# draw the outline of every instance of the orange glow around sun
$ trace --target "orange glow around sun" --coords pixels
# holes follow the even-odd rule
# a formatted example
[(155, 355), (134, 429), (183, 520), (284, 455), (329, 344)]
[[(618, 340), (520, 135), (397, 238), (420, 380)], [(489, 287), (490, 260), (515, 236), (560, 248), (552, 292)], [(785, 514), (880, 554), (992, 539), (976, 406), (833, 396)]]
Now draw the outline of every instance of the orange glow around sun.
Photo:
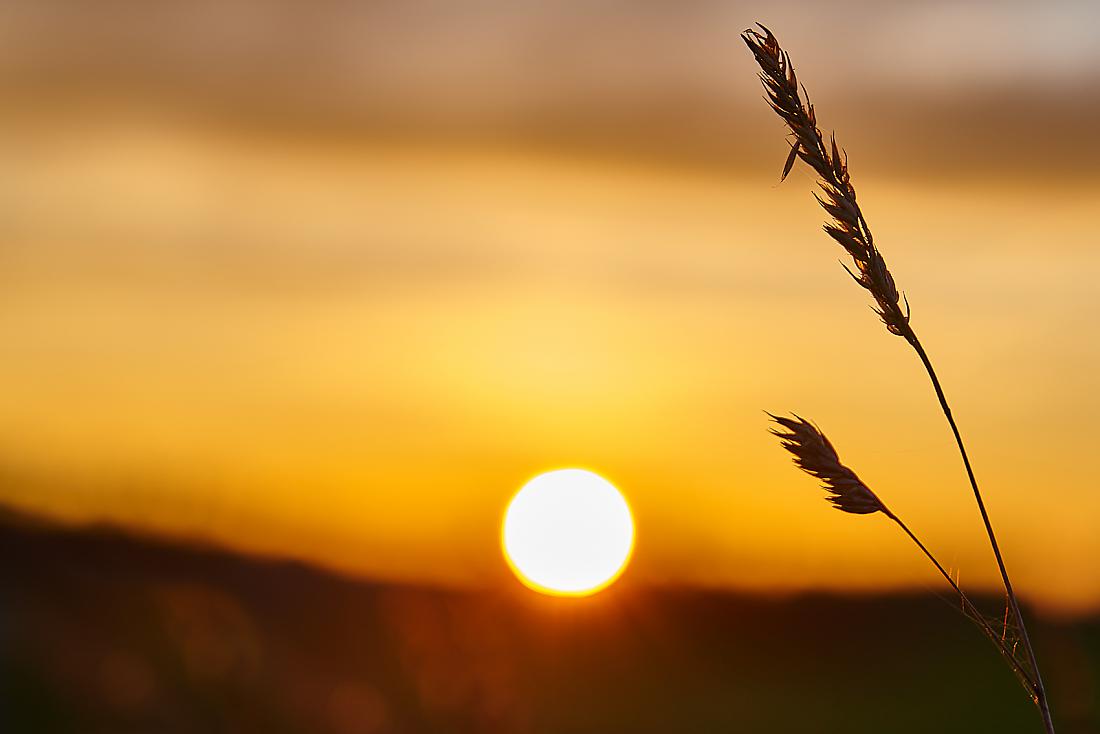
[(527, 586), (542, 593), (561, 596), (586, 596), (606, 588), (623, 573), (632, 553), (634, 542), (634, 526), (631, 513), (624, 497), (610, 482), (591, 472), (579, 469), (563, 469), (542, 474), (529, 481), (513, 498), (506, 512), (502, 532), (502, 544), (505, 557), (517, 577)]

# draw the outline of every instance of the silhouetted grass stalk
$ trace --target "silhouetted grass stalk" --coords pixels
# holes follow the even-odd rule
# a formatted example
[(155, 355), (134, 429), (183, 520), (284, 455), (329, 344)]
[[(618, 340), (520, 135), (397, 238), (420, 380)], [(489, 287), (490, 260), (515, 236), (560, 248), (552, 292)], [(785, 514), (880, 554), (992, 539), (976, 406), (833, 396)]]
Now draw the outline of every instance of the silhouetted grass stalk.
[(791, 418), (768, 414), (783, 430), (773, 429), (772, 433), (780, 438), (783, 447), (794, 455), (796, 465), (805, 472), (821, 480), (824, 488), (831, 494), (826, 499), (839, 510), (854, 514), (872, 514), (879, 511), (897, 524), (931, 562), (959, 597), (963, 612), (973, 620), (1003, 655), (1025, 689), (1031, 691), (1035, 684), (1032, 677), (1016, 659), (1006, 634), (996, 634), (991, 624), (979, 611), (938, 560), (903, 521), (848, 467), (840, 462), (837, 452), (825, 435), (813, 424), (797, 415)]
[[(870, 230), (858, 204), (847, 166), (847, 156), (838, 148), (834, 135), (827, 144), (817, 126), (815, 111), (804, 88), (805, 104), (790, 58), (767, 28), (760, 26), (763, 33), (750, 29), (741, 34), (761, 69), (760, 75), (770, 104), (791, 130), (793, 141), (780, 179), (785, 179), (799, 157), (818, 174), (823, 196), (814, 195), (832, 219), (823, 228), (851, 257), (855, 270), (845, 267), (856, 282), (870, 293), (876, 302), (876, 311), (889, 332), (905, 339), (915, 351), (923, 364), (956, 441), (1005, 588), (1009, 610), (1026, 656), (1027, 675), (1020, 676), (1039, 709), (1048, 734), (1054, 733), (1047, 695), (1040, 675), (1037, 661), (1012, 584), (961, 435), (933, 365), (911, 325), (908, 303), (900, 294), (883, 257), (876, 247)], [(886, 512), (916, 542), (968, 604), (962, 592), (915, 536), (892, 513)], [(1025, 669), (1013, 654), (1006, 654), (1018, 675)]]

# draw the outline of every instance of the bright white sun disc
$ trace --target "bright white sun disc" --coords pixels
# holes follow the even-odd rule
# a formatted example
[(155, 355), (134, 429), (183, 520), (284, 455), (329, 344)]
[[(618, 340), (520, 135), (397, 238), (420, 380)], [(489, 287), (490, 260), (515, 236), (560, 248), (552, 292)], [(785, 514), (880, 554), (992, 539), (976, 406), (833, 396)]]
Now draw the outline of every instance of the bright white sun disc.
[(507, 561), (521, 581), (531, 588), (548, 594), (582, 596), (596, 592), (611, 584), (624, 570), (633, 548), (634, 528), (630, 510), (622, 494), (608, 481), (589, 471), (578, 469), (563, 469), (542, 474), (529, 481), (513, 498), (506, 511), (503, 528), (503, 549)]

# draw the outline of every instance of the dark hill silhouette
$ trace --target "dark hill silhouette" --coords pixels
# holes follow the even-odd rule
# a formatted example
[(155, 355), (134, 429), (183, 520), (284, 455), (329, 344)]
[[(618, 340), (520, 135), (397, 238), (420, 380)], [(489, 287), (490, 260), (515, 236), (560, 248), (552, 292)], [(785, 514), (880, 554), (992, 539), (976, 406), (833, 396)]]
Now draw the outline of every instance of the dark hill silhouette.
[[(476, 592), (369, 583), (294, 564), (125, 534), (112, 528), (67, 529), (5, 511), (0, 517), (0, 732), (331, 732), (335, 733), (508, 732), (1034, 732), (1035, 715), (988, 644), (948, 602), (934, 596), (858, 598), (820, 596), (768, 599), (727, 593), (631, 588), (626, 582), (585, 601), (544, 598), (518, 587)], [(1050, 672), (1063, 732), (1097, 732), (1100, 671), (1100, 623), (1040, 624), (1037, 641)]]

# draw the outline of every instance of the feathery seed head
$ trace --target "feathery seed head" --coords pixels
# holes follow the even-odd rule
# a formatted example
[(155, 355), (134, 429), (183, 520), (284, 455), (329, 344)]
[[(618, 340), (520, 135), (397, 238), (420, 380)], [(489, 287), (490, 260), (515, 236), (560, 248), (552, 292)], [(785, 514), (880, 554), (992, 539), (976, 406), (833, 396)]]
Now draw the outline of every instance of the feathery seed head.
[(801, 89), (789, 57), (770, 30), (760, 25), (761, 32), (750, 28), (740, 35), (754, 56), (761, 70), (760, 75), (770, 105), (789, 128), (793, 138), (792, 147), (784, 166), (781, 179), (785, 179), (799, 157), (818, 174), (823, 196), (814, 195), (833, 221), (825, 225), (825, 231), (844, 248), (853, 261), (856, 271), (848, 270), (858, 284), (870, 292), (876, 303), (875, 309), (890, 333), (912, 340), (908, 310), (902, 308), (900, 295), (884, 259), (875, 246), (873, 238), (857, 202), (847, 165), (847, 157), (832, 135), (827, 145), (818, 127), (813, 105), (802, 99), (806, 89)]
[(858, 477), (852, 470), (842, 464), (834, 447), (819, 429), (811, 423), (796, 415), (792, 419), (767, 413), (780, 428), (774, 428), (770, 431), (780, 439), (782, 447), (794, 455), (794, 462), (800, 469), (822, 481), (822, 486), (831, 495), (825, 498), (838, 509), (855, 514), (869, 514), (881, 511), (889, 515), (889, 511), (879, 499)]

